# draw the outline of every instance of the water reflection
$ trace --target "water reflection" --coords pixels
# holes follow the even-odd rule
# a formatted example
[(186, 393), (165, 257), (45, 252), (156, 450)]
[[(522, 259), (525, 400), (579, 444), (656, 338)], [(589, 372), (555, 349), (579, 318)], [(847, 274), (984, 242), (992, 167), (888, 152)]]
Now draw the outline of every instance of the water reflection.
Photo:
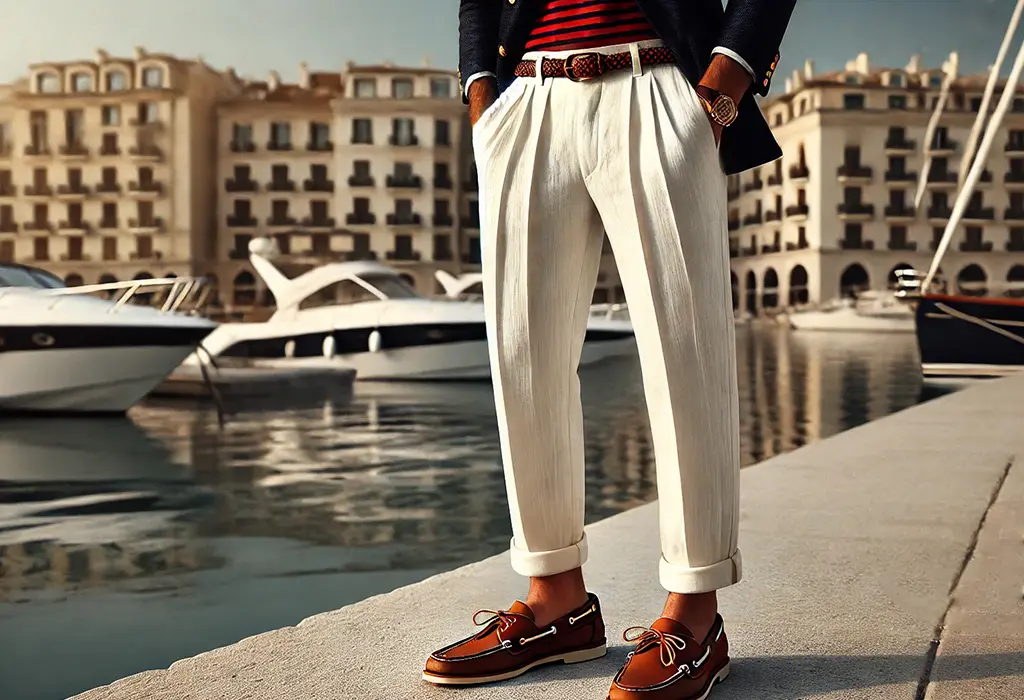
[[(487, 384), (359, 385), (351, 398), (318, 399), (284, 408), (253, 404), (232, 413), (220, 428), (211, 404), (148, 403), (132, 411), (130, 420), (17, 422), (0, 425), (0, 625), (20, 639), (54, 629), (58, 637), (75, 620), (92, 614), (87, 640), (67, 641), (70, 656), (97, 645), (111, 661), (93, 659), (89, 666), (64, 663), (65, 677), (58, 682), (14, 648), (0, 650), (0, 679), (16, 670), (27, 677), (13, 697), (42, 698), (46, 683), (67, 694), (302, 618), (507, 549), (510, 532), (491, 393)], [(916, 403), (922, 389), (912, 336), (796, 335), (777, 329), (740, 329), (738, 341), (743, 461), (749, 464)], [(624, 360), (582, 372), (587, 438), (588, 522), (652, 500), (657, 493), (648, 424), (636, 361)], [(83, 590), (106, 597), (108, 608), (99, 607)], [(148, 624), (161, 626), (159, 643), (146, 632)], [(166, 592), (166, 597), (126, 598), (142, 592)], [(130, 610), (133, 627), (117, 615)]]

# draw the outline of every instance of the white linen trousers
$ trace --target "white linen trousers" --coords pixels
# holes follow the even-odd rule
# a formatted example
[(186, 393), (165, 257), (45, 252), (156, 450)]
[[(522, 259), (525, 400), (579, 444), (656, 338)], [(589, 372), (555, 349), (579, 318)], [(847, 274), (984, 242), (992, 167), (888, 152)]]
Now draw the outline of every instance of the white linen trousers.
[[(614, 71), (592, 81), (573, 82), (566, 78), (518, 78), (479, 119), (472, 132), (479, 175), (483, 285), (493, 386), (513, 532), (511, 558), (514, 571), (526, 576), (549, 576), (581, 566), (588, 556), (584, 531), (584, 436), (578, 367), (606, 231), (611, 244), (635, 330), (657, 466), (661, 545), (660, 582), (671, 593), (709, 592), (738, 582), (742, 573), (737, 543), (739, 511), (739, 428), (737, 374), (728, 249), (726, 182), (708, 118), (692, 87), (674, 64), (640, 67), (635, 48), (661, 44), (653, 41), (596, 49), (605, 53), (633, 52), (633, 70)], [(566, 56), (574, 52), (528, 53), (523, 60)]]

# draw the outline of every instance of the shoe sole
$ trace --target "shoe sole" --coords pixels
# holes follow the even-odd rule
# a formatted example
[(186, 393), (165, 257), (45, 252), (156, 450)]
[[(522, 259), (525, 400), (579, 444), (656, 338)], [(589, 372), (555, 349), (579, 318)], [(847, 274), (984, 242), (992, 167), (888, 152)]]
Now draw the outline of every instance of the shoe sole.
[(515, 678), (537, 667), (554, 663), (574, 664), (597, 659), (605, 656), (607, 651), (606, 643), (597, 647), (544, 657), (518, 669), (504, 673), (485, 676), (464, 677), (435, 675), (424, 671), (422, 675), (423, 680), (438, 685), (476, 685), (496, 682)]
[(701, 695), (686, 699), (688, 700), (707, 700), (715, 686), (723, 682), (730, 675), (730, 663), (728, 660), (713, 676), (707, 688)]

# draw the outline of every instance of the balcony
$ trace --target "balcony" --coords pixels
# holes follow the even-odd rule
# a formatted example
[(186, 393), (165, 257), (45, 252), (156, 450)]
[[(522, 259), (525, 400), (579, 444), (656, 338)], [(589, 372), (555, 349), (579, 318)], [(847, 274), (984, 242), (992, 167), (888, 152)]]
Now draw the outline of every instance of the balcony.
[(249, 228), (256, 227), (258, 223), (256, 218), (250, 214), (230, 214), (226, 216), (226, 226), (232, 228)]
[(26, 198), (48, 198), (53, 196), (54, 192), (52, 187), (44, 184), (38, 185), (28, 185), (23, 188), (23, 193)]
[(842, 203), (837, 206), (837, 212), (842, 220), (868, 220), (873, 218), (875, 214), (875, 208), (873, 204), (855, 203)]
[(1006, 143), (1004, 149), (1005, 153), (1009, 155), (1024, 155), (1024, 141), (1018, 140), (1011, 140)]
[(476, 230), (480, 229), (480, 219), (478, 214), (475, 216), (469, 216), (463, 219), (463, 227), (467, 229)]
[(442, 261), (446, 262), (455, 260), (454, 251), (450, 248), (437, 248), (436, 246), (432, 252), (432, 260), (437, 261)]
[(303, 183), (303, 190), (306, 192), (311, 192), (330, 193), (335, 191), (335, 184), (333, 180), (326, 180), (306, 179)]
[(353, 175), (348, 178), (348, 185), (352, 188), (371, 188), (375, 187), (375, 179), (370, 176), (365, 176)]
[(304, 217), (301, 222), (301, 226), (308, 229), (334, 229), (336, 225), (336, 219), (332, 217)]
[(987, 222), (995, 220), (995, 209), (991, 207), (969, 208), (964, 213), (962, 218), (966, 222)]
[(164, 227), (164, 220), (160, 217), (147, 217), (149, 218), (138, 219), (132, 218), (128, 220), (128, 230), (134, 234), (152, 234), (161, 232)]
[(748, 257), (757, 255), (757, 248), (753, 246), (749, 246), (751, 247), (740, 248), (739, 253), (740, 257)]
[(394, 226), (398, 227), (409, 226), (422, 226), (422, 217), (418, 214), (403, 214), (391, 213), (386, 216), (386, 222), (388, 226)]
[(869, 167), (856, 164), (843, 164), (837, 168), (837, 177), (840, 182), (854, 183), (855, 182), (865, 183), (870, 181), (873, 176), (873, 170)]
[(744, 193), (755, 191), (762, 190), (764, 186), (764, 181), (759, 179), (744, 184), (742, 189)]
[(58, 148), (58, 152), (61, 157), (66, 160), (81, 160), (87, 158), (89, 155), (89, 151), (85, 146), (80, 143), (71, 143), (62, 145)]
[(917, 148), (916, 141), (908, 139), (904, 137), (890, 137), (885, 141), (884, 148), (887, 154), (895, 155), (900, 154), (912, 154), (916, 152)]
[(298, 222), (294, 217), (286, 216), (271, 216), (266, 219), (266, 226), (276, 228), (289, 227), (293, 227), (297, 226)]
[(443, 177), (435, 177), (433, 180), (433, 186), (435, 189), (446, 190), (450, 190), (454, 188), (454, 183), (450, 176)]
[(742, 218), (742, 223), (744, 226), (761, 224), (763, 221), (763, 216), (761, 212), (755, 212), (747, 215)]
[(959, 243), (959, 251), (967, 253), (979, 253), (992, 252), (994, 247), (993, 241), (964, 241)]
[(786, 251), (790, 252), (800, 250), (804, 250), (810, 248), (808, 241), (804, 239), (802, 239), (795, 242), (786, 242), (785, 247)]
[(71, 185), (66, 184), (57, 186), (57, 196), (62, 199), (71, 200), (84, 199), (89, 193), (89, 188), (81, 184)]
[(13, 197), (17, 195), (17, 188), (12, 184), (5, 184), (0, 186), (0, 198), (9, 197)]
[(5, 220), (0, 222), (0, 233), (17, 233), (19, 230), (19, 226), (15, 221)]
[(31, 221), (24, 224), (24, 231), (45, 232), (52, 232), (54, 228), (53, 224), (47, 221), (46, 222), (38, 221)]
[(267, 190), (271, 192), (294, 192), (296, 189), (296, 185), (295, 181), (289, 180), (273, 180), (267, 184)]
[(156, 181), (142, 182), (130, 181), (128, 185), (128, 191), (134, 196), (139, 197), (154, 196), (161, 195), (164, 190), (163, 183)]
[(432, 224), (434, 227), (447, 228), (454, 226), (454, 217), (450, 214), (434, 214), (432, 217)]
[(885, 206), (884, 213), (884, 217), (888, 220), (912, 220), (915, 216), (916, 212), (914, 207), (904, 204), (897, 205), (892, 204)]
[(389, 145), (393, 146), (402, 147), (419, 146), (419, 141), (418, 137), (414, 135), (408, 136), (393, 134), (388, 139)]
[(245, 142), (235, 141), (231, 141), (228, 148), (234, 153), (252, 153), (256, 151), (256, 147), (254, 143), (250, 141)]
[(741, 220), (738, 218), (730, 218), (728, 221), (728, 231), (732, 232), (738, 230), (741, 226)]
[(791, 167), (789, 171), (789, 178), (793, 181), (806, 181), (809, 177), (809, 167), (805, 164), (799, 164)]
[(158, 130), (163, 128), (165, 124), (162, 120), (155, 118), (142, 118), (136, 117), (128, 120), (128, 127), (154, 130)]
[(900, 251), (913, 252), (917, 250), (917, 243), (905, 240), (890, 239), (887, 245), (888, 250), (893, 251)]
[(952, 155), (956, 150), (958, 143), (954, 140), (948, 138), (944, 139), (938, 139), (934, 140), (928, 150), (930, 154), (935, 156)]
[(770, 187), (781, 186), (783, 183), (782, 176), (779, 172), (771, 175), (767, 179), (767, 185)]
[(934, 205), (929, 207), (927, 211), (928, 220), (939, 222), (939, 221), (944, 222), (950, 218), (952, 211), (948, 205)]
[(97, 194), (120, 194), (122, 190), (121, 185), (115, 182), (101, 182), (96, 185), (94, 189)]
[(781, 220), (782, 216), (781, 210), (768, 210), (764, 215), (765, 222), (777, 222)]
[(421, 253), (417, 251), (387, 251), (385, 255), (386, 260), (396, 262), (416, 262), (422, 259)]
[(113, 230), (118, 229), (120, 225), (118, 219), (101, 219), (98, 225), (99, 229), (109, 230)]
[(312, 152), (328, 152), (333, 151), (334, 145), (332, 141), (328, 140), (320, 143), (312, 142), (307, 143), (306, 150)]
[(768, 245), (763, 245), (761, 248), (761, 253), (762, 255), (777, 253), (781, 252), (781, 244), (772, 244)]
[(266, 149), (273, 152), (283, 152), (292, 151), (294, 146), (289, 142), (280, 142), (272, 140), (267, 142)]
[(225, 180), (225, 191), (229, 193), (255, 193), (259, 191), (259, 183), (252, 179), (242, 180), (229, 178)]
[(1024, 220), (1024, 209), (1016, 209), (1012, 207), (1009, 207), (1004, 210), (1004, 219), (1010, 221), (1019, 221)]
[(850, 239), (844, 238), (839, 241), (840, 247), (843, 250), (874, 250), (874, 242), (870, 240), (856, 239)]
[(129, 253), (129, 259), (132, 261), (158, 261), (163, 259), (163, 251), (150, 251), (146, 252), (137, 250)]
[(163, 152), (159, 147), (152, 145), (142, 145), (129, 148), (129, 155), (133, 160), (147, 162), (153, 162), (160, 161), (163, 157)]
[(399, 190), (410, 189), (421, 190), (423, 185), (421, 177), (416, 175), (406, 177), (402, 177), (394, 175), (388, 175), (386, 178), (386, 187), (389, 189)]
[(957, 183), (958, 177), (957, 173), (948, 171), (943, 172), (933, 169), (928, 173), (927, 182), (929, 186), (938, 188), (955, 187)]
[(376, 224), (376, 218), (375, 214), (365, 212), (361, 213), (351, 213), (346, 216), (346, 225), (357, 225), (370, 226)]
[(72, 221), (63, 220), (58, 222), (57, 229), (57, 233), (60, 234), (80, 235), (86, 233), (89, 229), (89, 225), (82, 220)]
[(25, 146), (23, 152), (25, 157), (30, 158), (35, 158), (50, 157), (52, 154), (48, 145), (42, 144), (31, 144)]
[(796, 205), (791, 205), (785, 208), (785, 216), (788, 218), (806, 218), (809, 214), (809, 206), (806, 204), (794, 204)]
[(120, 156), (122, 152), (121, 148), (115, 144), (102, 144), (98, 152), (98, 155), (104, 157), (113, 157)]
[(918, 179), (918, 173), (916, 172), (902, 170), (904, 171), (885, 171), (884, 178), (885, 182), (916, 182)]

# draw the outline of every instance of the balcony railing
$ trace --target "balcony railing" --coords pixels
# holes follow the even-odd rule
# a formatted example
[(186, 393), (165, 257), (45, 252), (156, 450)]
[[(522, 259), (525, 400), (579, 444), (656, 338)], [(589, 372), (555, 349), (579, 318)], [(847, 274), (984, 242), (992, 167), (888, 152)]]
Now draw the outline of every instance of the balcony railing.
[(763, 219), (763, 216), (761, 212), (756, 212), (751, 214), (745, 215), (742, 220), (744, 226), (749, 225), (754, 225), (762, 223)]
[(743, 192), (748, 192), (755, 191), (763, 189), (764, 185), (764, 181), (759, 179), (743, 184)]
[(958, 247), (961, 252), (977, 253), (982, 252), (992, 252), (994, 247), (993, 241), (962, 241)]
[(298, 222), (294, 217), (288, 216), (270, 216), (265, 220), (267, 226), (274, 227), (296, 226)]
[(436, 227), (450, 227), (454, 225), (454, 217), (450, 214), (434, 214), (432, 217), (432, 224)]
[(254, 227), (258, 225), (258, 222), (256, 218), (250, 214), (230, 214), (226, 216), (226, 222), (227, 226), (232, 228), (247, 227)]
[(953, 172), (945, 171), (941, 171), (933, 169), (928, 173), (927, 182), (932, 183), (956, 183), (958, 179), (958, 174)]
[(159, 231), (163, 229), (164, 223), (162, 217), (148, 217), (150, 218), (136, 219), (132, 218), (128, 220), (128, 229), (150, 229)]
[(783, 184), (782, 178), (781, 174), (771, 174), (767, 179), (767, 185), (770, 187), (778, 186)]
[(809, 205), (805, 204), (794, 204), (786, 207), (785, 212), (786, 217), (809, 216)]
[(151, 145), (146, 145), (144, 146), (136, 146), (129, 148), (129, 155), (136, 158), (154, 159), (158, 159), (163, 156), (163, 152), (159, 147)]
[(799, 240), (796, 242), (787, 242), (785, 246), (787, 251), (792, 251), (808, 249), (810, 247), (808, 241), (804, 240)]
[(433, 180), (433, 185), (435, 189), (449, 190), (454, 187), (454, 183), (451, 177), (435, 177)]
[(130, 181), (128, 185), (128, 189), (130, 192), (143, 193), (151, 193), (158, 194), (163, 192), (163, 183), (156, 181), (144, 182)]
[(386, 187), (390, 189), (421, 189), (423, 185), (421, 176), (416, 175), (408, 176), (408, 177), (392, 175), (386, 176)]
[(301, 222), (301, 226), (308, 228), (334, 228), (336, 224), (335, 218), (331, 217), (304, 217)]
[(109, 144), (102, 144), (99, 150), (99, 156), (120, 156), (122, 152), (121, 148), (117, 145)]
[(855, 216), (874, 216), (876, 207), (872, 204), (858, 203), (841, 203), (837, 205), (837, 211), (840, 215)]
[(1004, 220), (1024, 220), (1024, 209), (1016, 209), (1012, 207), (1004, 209)]
[(410, 146), (419, 146), (419, 138), (415, 135), (406, 136), (397, 134), (391, 134), (388, 141), (390, 145), (403, 147)]
[(23, 188), (23, 195), (30, 197), (45, 197), (52, 196), (54, 192), (52, 187), (48, 185), (41, 185), (28, 185)]
[(334, 192), (335, 188), (335, 184), (333, 180), (326, 180), (306, 179), (303, 183), (303, 189), (307, 192), (321, 192), (325, 193)]
[(1011, 140), (1006, 143), (1004, 150), (1007, 153), (1024, 153), (1024, 141), (1016, 140)]
[(122, 190), (121, 184), (114, 182), (100, 182), (95, 186), (95, 190), (97, 193), (120, 194)]
[(19, 226), (16, 222), (12, 221), (0, 221), (0, 233), (15, 233), (19, 231)]
[(904, 251), (911, 252), (917, 250), (917, 243), (915, 242), (904, 240), (896, 240), (890, 239), (887, 245), (887, 248), (892, 251)]
[(902, 170), (904, 171), (885, 171), (884, 178), (886, 182), (914, 182), (918, 180), (918, 173), (916, 172)]
[(44, 156), (51, 156), (51, 151), (48, 145), (42, 144), (31, 144), (25, 146), (23, 152), (25, 156), (33, 157)]
[(870, 179), (873, 175), (873, 171), (871, 167), (855, 164), (843, 164), (837, 168), (837, 177), (841, 179)]
[(280, 142), (272, 140), (267, 142), (266, 146), (267, 150), (276, 152), (293, 151), (293, 145), (289, 142)]
[(386, 223), (390, 226), (418, 226), (422, 224), (422, 220), (420, 214), (397, 214), (393, 213), (386, 216)]
[(296, 183), (292, 180), (273, 180), (267, 184), (267, 190), (273, 192), (294, 192), (296, 189)]
[(1024, 252), (1024, 240), (1019, 240), (1009, 239), (1006, 243), (1004, 247), (1007, 252)]
[(1007, 171), (1004, 175), (1004, 181), (1007, 183), (1024, 183), (1024, 172)]
[(346, 216), (346, 223), (349, 225), (376, 225), (376, 218), (375, 214), (369, 213), (351, 213)]
[(363, 176), (353, 175), (348, 178), (348, 183), (349, 187), (358, 188), (370, 188), (375, 187), (375, 179), (370, 176)]
[(100, 222), (98, 224), (98, 228), (103, 229), (119, 229), (120, 224), (118, 219), (105, 219), (101, 218)]
[(27, 231), (40, 231), (38, 232), (47, 231), (52, 232), (54, 227), (53, 224), (47, 221), (32, 221), (24, 223), (24, 230)]
[(844, 238), (839, 241), (841, 250), (874, 250), (874, 241), (859, 239), (848, 239)]
[(422, 257), (421, 253), (417, 251), (400, 251), (395, 250), (391, 251), (387, 251), (385, 256), (388, 261), (420, 261)]
[(933, 205), (927, 209), (927, 215), (929, 219), (940, 220), (945, 220), (951, 217), (952, 211), (948, 205)]
[(7, 184), (5, 185), (0, 185), (0, 197), (14, 197), (17, 193), (17, 188), (12, 184)]
[(89, 227), (87, 223), (81, 220), (75, 221), (62, 220), (58, 222), (57, 230), (86, 231)]
[(958, 142), (949, 138), (937, 139), (933, 140), (931, 145), (928, 150), (934, 152), (951, 152), (955, 151), (958, 145)]
[(884, 216), (888, 218), (913, 218), (916, 214), (914, 207), (905, 204), (897, 205), (889, 204), (884, 209)]
[(908, 139), (904, 137), (888, 137), (884, 144), (884, 148), (889, 151), (913, 152), (917, 150), (917, 146), (916, 141)]
[(968, 220), (990, 221), (995, 219), (995, 210), (991, 207), (982, 207), (980, 208), (968, 208), (963, 215), (963, 219)]
[(789, 171), (789, 176), (791, 180), (801, 180), (809, 178), (809, 169), (806, 164), (792, 165)]
[(240, 180), (229, 178), (225, 180), (225, 191), (232, 193), (254, 193), (259, 191), (259, 183), (252, 179), (244, 180)]
[(307, 143), (307, 150), (313, 152), (328, 152), (334, 150), (334, 145), (332, 141), (328, 140), (320, 143), (312, 142)]
[(230, 150), (235, 153), (251, 153), (256, 151), (256, 146), (254, 142), (248, 141), (231, 141), (229, 145)]
[(82, 143), (70, 143), (59, 146), (58, 153), (63, 156), (80, 157), (88, 156), (89, 152), (87, 148)]
[(781, 220), (781, 211), (777, 210), (769, 210), (765, 213), (764, 218), (766, 222), (772, 222)]
[(88, 195), (90, 191), (88, 187), (81, 184), (73, 185), (64, 184), (66, 185), (59, 185), (57, 189), (57, 194), (60, 196), (84, 196)]

